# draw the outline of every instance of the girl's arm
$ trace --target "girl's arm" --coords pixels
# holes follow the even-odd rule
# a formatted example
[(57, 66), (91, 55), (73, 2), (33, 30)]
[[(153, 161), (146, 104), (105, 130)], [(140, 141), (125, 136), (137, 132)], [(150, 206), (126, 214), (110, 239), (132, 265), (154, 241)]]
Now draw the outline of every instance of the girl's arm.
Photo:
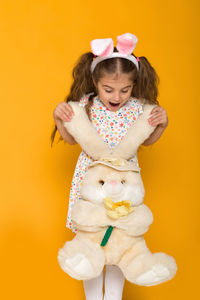
[(156, 142), (161, 136), (168, 125), (168, 120), (167, 113), (163, 107), (157, 106), (156, 108), (155, 106), (151, 112), (151, 116), (148, 120), (149, 124), (153, 126), (157, 126), (155, 130), (153, 132), (149, 137), (150, 138), (146, 139), (142, 145), (147, 146), (152, 144)]
[(73, 137), (69, 134), (67, 130), (64, 126), (63, 121), (70, 122), (73, 117), (74, 113), (71, 106), (67, 103), (63, 101), (58, 104), (53, 112), (53, 116), (58, 130), (61, 136), (68, 144), (72, 145), (77, 144), (77, 143)]
[(55, 122), (58, 130), (61, 136), (68, 144), (73, 145), (77, 144), (77, 143), (73, 137), (69, 134), (67, 130), (64, 126), (63, 124), (63, 120), (59, 119), (56, 119)]
[(160, 126), (159, 124), (154, 131), (149, 137), (149, 138), (144, 141), (142, 145), (146, 146), (150, 145), (154, 143), (160, 138), (162, 134), (165, 129), (165, 128)]

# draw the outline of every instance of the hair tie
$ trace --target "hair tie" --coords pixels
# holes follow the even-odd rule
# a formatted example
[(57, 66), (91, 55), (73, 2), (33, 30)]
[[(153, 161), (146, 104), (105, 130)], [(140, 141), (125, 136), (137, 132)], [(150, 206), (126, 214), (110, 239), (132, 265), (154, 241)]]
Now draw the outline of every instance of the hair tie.
[(139, 57), (137, 57), (137, 61), (139, 62)]

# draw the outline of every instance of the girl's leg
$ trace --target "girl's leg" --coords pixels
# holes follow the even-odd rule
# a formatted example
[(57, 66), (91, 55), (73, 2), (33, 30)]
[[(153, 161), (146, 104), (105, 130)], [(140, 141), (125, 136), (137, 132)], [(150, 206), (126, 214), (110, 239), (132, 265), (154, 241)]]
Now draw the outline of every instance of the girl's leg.
[(85, 293), (86, 300), (103, 300), (103, 269), (101, 273), (98, 277), (97, 277), (93, 279), (89, 280), (83, 280), (83, 284)]
[(121, 300), (122, 298), (123, 288), (124, 286), (125, 278), (121, 270), (118, 266), (114, 265), (106, 265), (105, 280), (105, 290), (104, 299), (102, 300)]

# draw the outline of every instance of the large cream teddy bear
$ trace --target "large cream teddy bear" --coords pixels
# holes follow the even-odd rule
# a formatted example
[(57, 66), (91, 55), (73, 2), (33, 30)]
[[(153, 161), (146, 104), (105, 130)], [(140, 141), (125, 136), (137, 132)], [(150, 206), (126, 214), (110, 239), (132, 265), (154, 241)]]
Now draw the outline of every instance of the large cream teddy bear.
[(138, 166), (128, 161), (132, 157), (137, 153), (137, 149), (150, 135), (154, 131), (155, 127), (150, 126), (147, 120), (154, 105), (145, 103), (143, 106), (143, 112), (129, 130), (125, 137), (122, 140), (114, 149), (110, 149), (97, 132), (89, 120), (84, 108), (79, 106), (78, 102), (68, 102), (72, 107), (75, 114), (71, 122), (64, 122), (64, 126), (80, 145), (83, 149), (89, 155), (95, 160), (89, 167), (87, 171), (81, 187), (81, 200), (76, 201), (72, 209), (72, 220), (78, 231), (72, 241), (67, 241), (63, 247), (59, 250), (58, 257), (59, 264), (64, 271), (72, 277), (79, 280), (88, 280), (97, 277), (102, 271), (105, 264), (119, 266), (127, 280), (137, 285), (148, 286), (156, 285), (171, 279), (175, 274), (177, 269), (175, 261), (172, 257), (163, 253), (156, 253), (152, 254), (146, 245), (143, 235), (149, 228), (153, 220), (152, 214), (148, 207), (143, 204), (143, 200), (145, 192)]

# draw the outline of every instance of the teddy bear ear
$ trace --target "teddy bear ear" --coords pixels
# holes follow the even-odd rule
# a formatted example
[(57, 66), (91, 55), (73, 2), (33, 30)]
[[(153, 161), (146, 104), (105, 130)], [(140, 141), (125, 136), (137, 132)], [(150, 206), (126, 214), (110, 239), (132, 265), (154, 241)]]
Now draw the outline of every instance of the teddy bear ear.
[(128, 131), (126, 135), (122, 140), (113, 150), (113, 156), (120, 157), (124, 159), (129, 159), (136, 155), (139, 147), (150, 135), (154, 130), (155, 130), (156, 126), (151, 126), (148, 121), (148, 119), (153, 108), (157, 106), (158, 105), (146, 104), (143, 104), (143, 113), (139, 115), (139, 117)]
[(74, 116), (70, 122), (63, 122), (64, 126), (67, 130), (74, 138), (84, 151), (95, 160), (99, 160), (102, 156), (110, 156), (111, 151), (107, 144), (105, 143), (103, 139), (98, 133), (94, 126), (93, 127), (89, 119), (85, 110), (85, 107), (80, 106), (78, 102), (75, 102), (71, 101), (67, 103), (72, 107), (72, 108), (74, 112)]

